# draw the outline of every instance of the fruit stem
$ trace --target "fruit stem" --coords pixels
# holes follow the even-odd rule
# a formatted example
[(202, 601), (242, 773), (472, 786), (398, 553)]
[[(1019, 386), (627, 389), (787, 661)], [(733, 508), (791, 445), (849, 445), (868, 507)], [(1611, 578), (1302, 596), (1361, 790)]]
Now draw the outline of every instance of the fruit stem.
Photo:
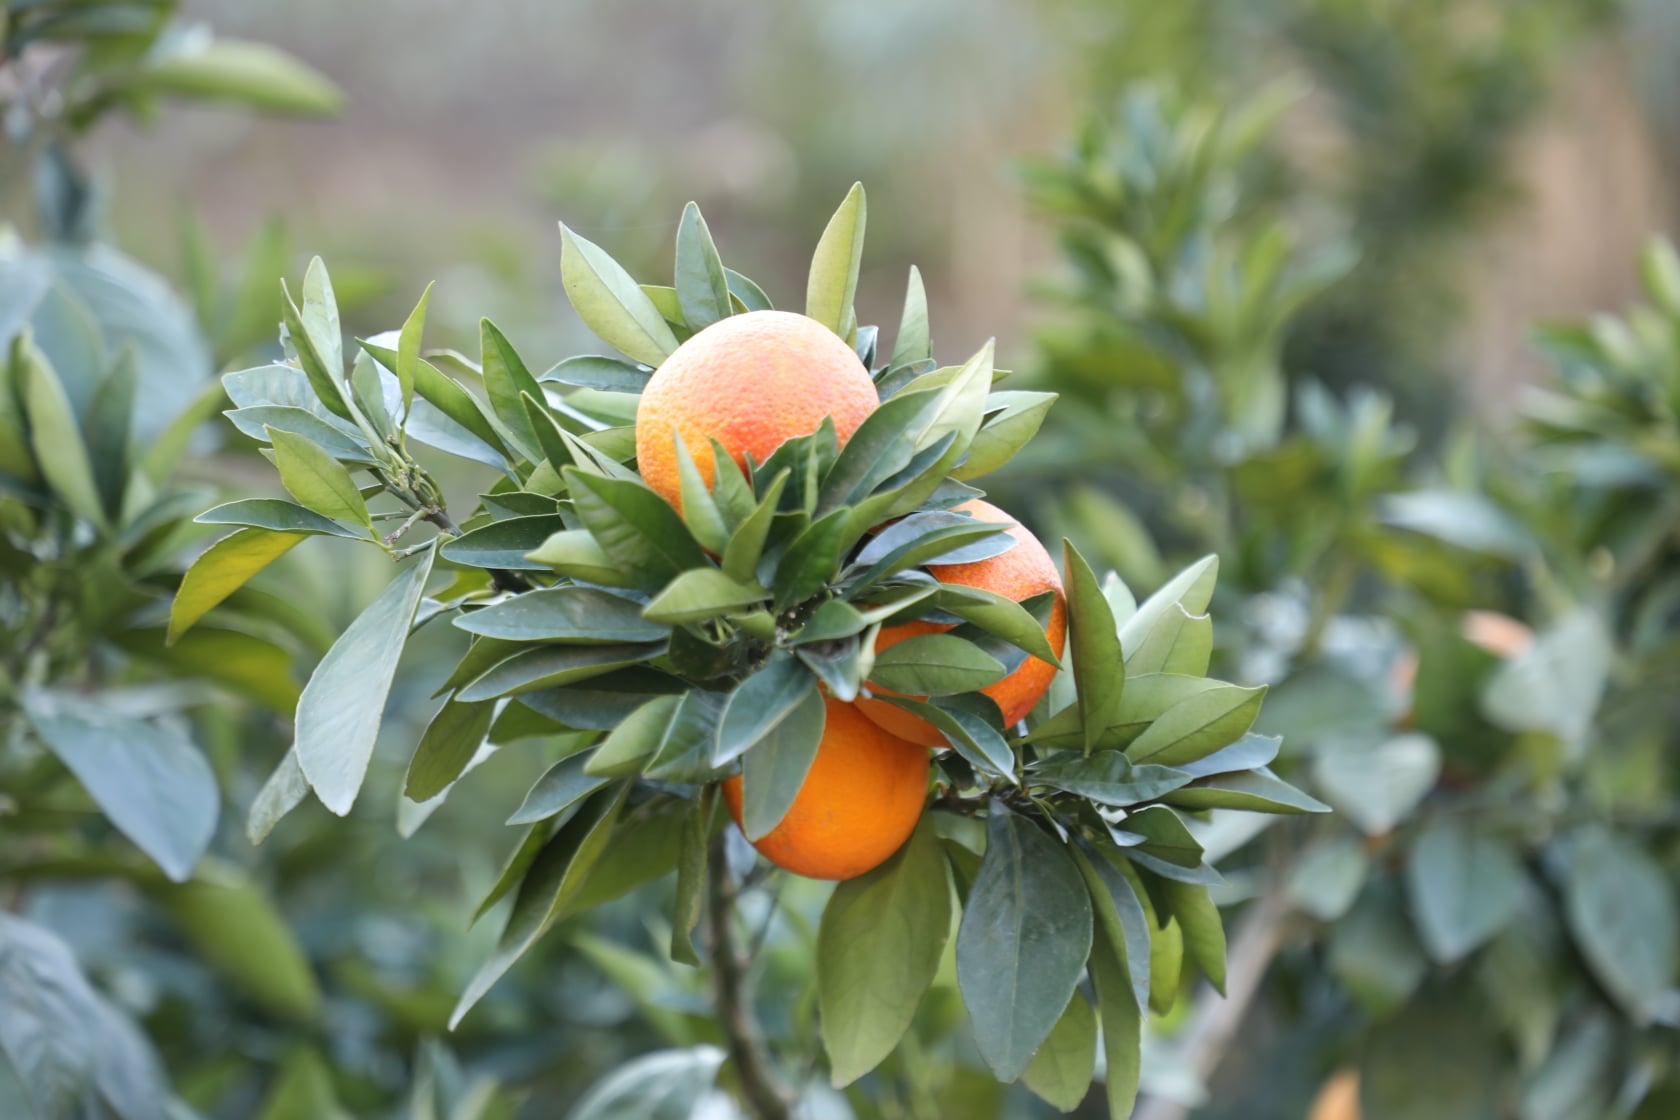
[(734, 926), (738, 890), (731, 876), (724, 850), (724, 836), (720, 833), (711, 844), (709, 858), (707, 922), (717, 1018), (726, 1036), (728, 1052), (733, 1063), (743, 1101), (755, 1120), (791, 1120), (792, 1096), (776, 1076), (753, 1005), (748, 973), (750, 961), (740, 947)]

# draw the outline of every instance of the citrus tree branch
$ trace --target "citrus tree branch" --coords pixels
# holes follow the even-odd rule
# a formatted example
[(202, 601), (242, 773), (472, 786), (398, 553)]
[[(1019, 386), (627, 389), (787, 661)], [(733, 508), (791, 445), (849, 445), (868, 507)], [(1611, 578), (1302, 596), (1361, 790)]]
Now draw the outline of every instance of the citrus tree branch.
[(723, 836), (719, 835), (711, 845), (706, 915), (717, 1019), (726, 1036), (728, 1052), (736, 1073), (743, 1101), (755, 1120), (790, 1120), (792, 1096), (776, 1075), (753, 1005), (748, 974), (749, 960), (739, 944), (734, 926), (735, 904), (739, 894), (731, 879), (724, 855)]

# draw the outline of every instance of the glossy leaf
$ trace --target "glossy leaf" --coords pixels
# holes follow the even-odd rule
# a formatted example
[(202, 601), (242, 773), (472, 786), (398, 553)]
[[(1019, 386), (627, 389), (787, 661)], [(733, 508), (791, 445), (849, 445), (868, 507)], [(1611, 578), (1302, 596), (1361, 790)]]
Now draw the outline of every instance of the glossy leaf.
[(371, 525), (366, 503), (345, 467), (310, 440), (294, 433), (270, 428), (267, 435), (274, 448), (276, 465), (283, 487), (301, 504), (326, 518), (362, 525)]

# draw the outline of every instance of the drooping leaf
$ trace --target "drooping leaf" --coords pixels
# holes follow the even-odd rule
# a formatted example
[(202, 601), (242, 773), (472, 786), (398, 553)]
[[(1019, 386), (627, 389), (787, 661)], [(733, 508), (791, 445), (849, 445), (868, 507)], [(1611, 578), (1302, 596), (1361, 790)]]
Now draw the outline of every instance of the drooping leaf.
[(969, 894), (957, 937), (958, 980), (972, 1020), (976, 1044), (989, 1067), (1003, 1081), (1018, 1079), (1064, 1010), (1089, 956), (1093, 936), (1091, 903), (1078, 870), (1064, 849), (1037, 825), (995, 803), (988, 820), (986, 853)]
[(673, 961), (698, 967), (700, 958), (692, 937), (702, 915), (709, 871), (708, 850), (718, 787), (707, 785), (685, 813), (678, 860), (676, 894), (673, 912), (670, 951)]
[(839, 885), (825, 907), (817, 938), (817, 986), (823, 1043), (836, 1087), (844, 1087), (871, 1070), (891, 1052), (909, 1026), (938, 969), (951, 924), (950, 897), (945, 855), (930, 821), (923, 820), (906, 844), (880, 867)]
[(528, 792), (521, 806), (506, 822), (509, 826), (535, 823), (556, 816), (604, 785), (609, 779), (588, 774), (584, 768), (590, 757), (585, 751), (563, 758), (543, 774)]
[(460, 690), (459, 699), (470, 701), (497, 699), (575, 683), (643, 662), (665, 651), (666, 642), (590, 645), (586, 646), (537, 646), (507, 658), (471, 680)]
[(414, 802), (425, 802), (440, 793), (461, 776), (487, 736), (494, 713), (494, 705), (489, 703), (465, 703), (451, 699), (443, 705), (428, 724), (411, 760), (405, 781), (404, 795)]
[(347, 814), (365, 777), (395, 672), (432, 565), (435, 550), (428, 547), (407, 563), (383, 593), (350, 625), (317, 666), (298, 703), (295, 742), (299, 764), (312, 789), (328, 809), (340, 816)]
[(1097, 1015), (1083, 994), (1076, 989), (1049, 1036), (1023, 1072), (1022, 1081), (1032, 1091), (1061, 1112), (1072, 1112), (1084, 1099), (1089, 1089), (1095, 1067), (1097, 1036)]
[(1103, 732), (1114, 721), (1123, 697), (1126, 683), (1121, 640), (1117, 635), (1113, 612), (1092, 569), (1069, 541), (1064, 540), (1064, 565), (1069, 609), (1070, 643), (1076, 689), (1076, 704), (1084, 749), (1089, 754)]
[(766, 730), (742, 758), (742, 829), (749, 841), (757, 841), (780, 824), (802, 788), (822, 738), (826, 722), (825, 703), (820, 693), (812, 689), (781, 719)]
[(199, 556), (185, 574), (172, 606), (168, 639), (174, 640), (256, 574), (305, 538), (300, 535), (253, 529), (242, 529), (219, 541)]
[(109, 819), (176, 883), (187, 879), (212, 838), (219, 813), (219, 797), (213, 772), (199, 748), (182, 734), (154, 723), (123, 716), (79, 697), (33, 690), (22, 697), (29, 723), (42, 743), (71, 771)]

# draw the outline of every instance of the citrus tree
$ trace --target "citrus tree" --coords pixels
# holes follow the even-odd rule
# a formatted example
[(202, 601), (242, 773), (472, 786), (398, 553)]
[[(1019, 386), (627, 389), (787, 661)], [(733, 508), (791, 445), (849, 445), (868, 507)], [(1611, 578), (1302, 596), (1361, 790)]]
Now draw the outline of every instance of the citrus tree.
[[(1220, 805), (1289, 814), (1323, 809), (1268, 771), (1279, 742), (1250, 733), (1264, 691), (1207, 678), (1215, 559), (1195, 562), (1142, 602), (1066, 547), (1061, 571), (1039, 541), (969, 484), (1006, 462), (1040, 425), (1048, 396), (997, 391), (990, 344), (961, 365), (937, 365), (916, 273), (891, 350), (853, 312), (865, 217), (864, 192), (854, 187), (817, 243), (803, 314), (774, 310), (762, 289), (722, 264), (700, 213), (690, 205), (679, 224), (674, 286), (639, 285), (600, 248), (562, 226), (562, 276), (574, 310), (618, 355), (573, 356), (536, 373), (487, 319), (477, 360), (423, 347), (426, 296), (401, 329), (345, 345), (326, 268), (317, 260), (283, 306), (286, 361), (227, 375), (234, 424), (265, 439), (290, 501), (244, 498), (199, 516), (234, 528), (185, 574), (169, 626), (179, 641), (255, 572), (311, 535), (355, 538), (397, 562), (396, 578), (323, 657), (297, 703), (295, 744), (251, 810), (257, 838), (312, 792), (332, 812), (346, 814), (359, 794), (406, 642), (421, 627), (445, 628), (461, 651), (406, 773), (407, 798), (434, 803), (500, 743), (524, 737), (554, 761), (508, 818), (518, 837), (479, 914), (508, 899), (500, 942), (459, 997), (454, 1024), (552, 927), (671, 872), (668, 958), (710, 967), (713, 1006), (726, 1046), (662, 1054), (602, 1083), (588, 1115), (706, 1088), (726, 1054), (732, 1093), (755, 1116), (783, 1116), (806, 1085), (788, 1079), (759, 1025), (738, 926), (745, 909), (774, 903), (752, 849), (786, 874), (837, 881), (816, 929), (816, 1027), (832, 1080), (862, 1105), (887, 1089), (864, 1077), (900, 1044), (942, 968), (953, 967), (977, 1051), (991, 1071), (1069, 1109), (1086, 1095), (1101, 1034), (1111, 1112), (1126, 1116), (1136, 1092), (1143, 1013), (1171, 1005), (1182, 960), (1221, 983), (1224, 936), (1207, 888), (1216, 879), (1184, 817)], [(468, 515), (450, 509), (422, 447), (483, 465), (485, 482)]]
[[(1232, 986), (1291, 1029), (1256, 1056), (1228, 1046), (1245, 1001), (1203, 997), (1187, 1020), (1156, 1024), (1169, 1041), (1162, 1063), (1216, 1089), (1211, 1116), (1300, 1116), (1332, 1069), (1349, 1066), (1318, 1099), (1318, 1117), (1664, 1116), (1677, 948), (1670, 830), (1674, 800), (1665, 705), (1647, 691), (1673, 673), (1671, 472), (1673, 255), (1653, 250), (1646, 267), (1653, 308), (1544, 335), (1566, 373), (1559, 389), (1536, 397), (1537, 441), (1498, 445), (1466, 432), (1426, 455), (1378, 392), (1358, 387), (1339, 399), (1284, 367), (1285, 340), (1304, 299), (1327, 281), (1333, 245), (1291, 252), (1289, 231), (1267, 207), (1240, 202), (1245, 160), (1266, 112), (1139, 96), (1121, 127), (1100, 121), (1069, 159), (1034, 172), (1038, 199), (1061, 220), (1075, 276), (1043, 341), (1045, 381), (1091, 401), (1119, 427), (1099, 432), (1062, 410), (1037, 444), (1047, 451), (1015, 482), (1098, 555), (1130, 571), (1153, 571), (1165, 556), (1214, 549), (1229, 557), (1216, 662), (1242, 681), (1273, 686), (1259, 730), (1286, 735), (1280, 768), (1340, 811), (1301, 827), (1230, 829), (1222, 839), (1244, 876), (1220, 900), (1244, 905)], [(1184, 1116), (1190, 1107), (1163, 1076), (1147, 1117)], [(1097, 486), (1067, 490), (1066, 464)]]

